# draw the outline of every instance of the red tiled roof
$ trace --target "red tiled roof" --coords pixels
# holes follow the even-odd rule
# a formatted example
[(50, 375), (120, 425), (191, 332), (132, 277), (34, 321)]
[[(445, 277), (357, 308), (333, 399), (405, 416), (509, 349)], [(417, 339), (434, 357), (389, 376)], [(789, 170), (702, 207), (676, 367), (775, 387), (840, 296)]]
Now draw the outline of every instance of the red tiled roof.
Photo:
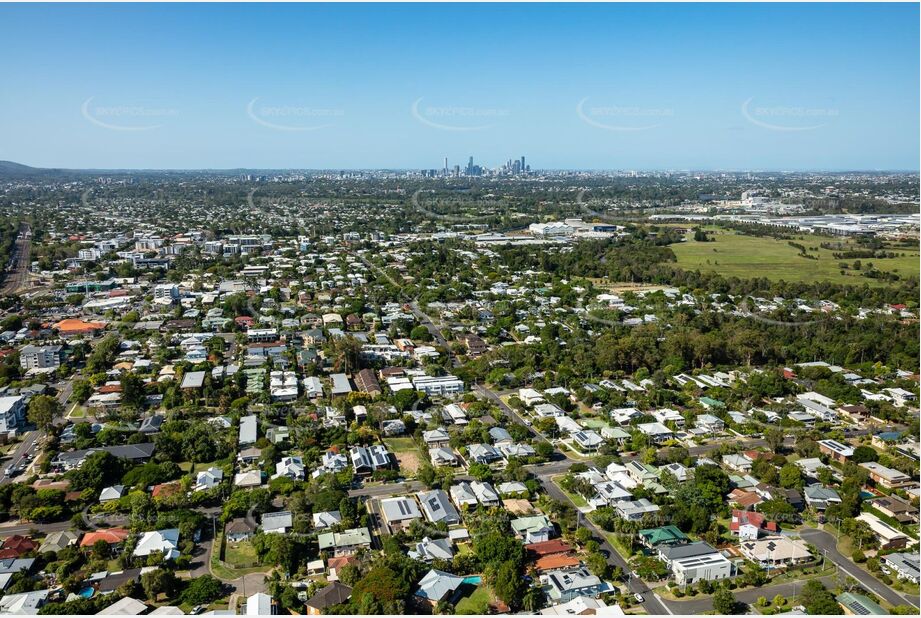
[(123, 542), (129, 537), (130, 533), (127, 529), (121, 528), (111, 528), (109, 529), (99, 530), (86, 533), (83, 537), (80, 543), (80, 547), (91, 547), (97, 542), (101, 540), (109, 544), (117, 544)]
[(748, 492), (742, 491), (736, 495), (735, 490), (731, 496), (733, 501), (740, 506), (745, 507), (750, 507), (761, 503), (763, 500), (756, 492)]
[(546, 571), (558, 569), (574, 567), (580, 565), (580, 560), (576, 557), (558, 554), (545, 556), (536, 561), (535, 568), (539, 571)]
[(525, 550), (537, 556), (543, 556), (567, 553), (573, 550), (572, 546), (559, 539), (554, 539), (546, 541), (525, 545)]
[(764, 515), (757, 512), (733, 509), (730, 525), (730, 531), (737, 531), (741, 525), (750, 524), (762, 529), (774, 532), (778, 530), (777, 524), (772, 521), (767, 521)]

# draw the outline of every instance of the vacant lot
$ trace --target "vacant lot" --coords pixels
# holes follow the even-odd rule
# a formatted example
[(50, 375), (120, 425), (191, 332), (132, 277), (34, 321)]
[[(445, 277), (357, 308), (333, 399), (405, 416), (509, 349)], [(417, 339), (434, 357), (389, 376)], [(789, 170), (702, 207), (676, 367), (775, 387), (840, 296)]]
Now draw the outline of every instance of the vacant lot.
[[(745, 236), (730, 230), (708, 227), (713, 242), (696, 242), (690, 234), (686, 242), (670, 246), (678, 258), (678, 265), (687, 270), (698, 270), (743, 278), (761, 277), (792, 282), (811, 282), (828, 280), (837, 283), (855, 285), (886, 285), (886, 282), (862, 276), (859, 270), (841, 270), (840, 263), (845, 262), (852, 266), (854, 259), (842, 260), (833, 256), (834, 251), (820, 248), (821, 242), (844, 243), (850, 248), (857, 248), (855, 242), (819, 236), (800, 236), (791, 241), (808, 247), (808, 254), (819, 259), (810, 259), (799, 255), (799, 249), (789, 246), (788, 241), (765, 237)], [(894, 258), (870, 258), (860, 260), (863, 266), (870, 262), (877, 270), (897, 273), (904, 278), (919, 275), (919, 253), (917, 248), (886, 247), (900, 255)]]
[(399, 463), (400, 468), (406, 476), (414, 476), (421, 465), (421, 456), (414, 440), (409, 437), (400, 437), (398, 438), (388, 438), (383, 441), (392, 452), (393, 452)]

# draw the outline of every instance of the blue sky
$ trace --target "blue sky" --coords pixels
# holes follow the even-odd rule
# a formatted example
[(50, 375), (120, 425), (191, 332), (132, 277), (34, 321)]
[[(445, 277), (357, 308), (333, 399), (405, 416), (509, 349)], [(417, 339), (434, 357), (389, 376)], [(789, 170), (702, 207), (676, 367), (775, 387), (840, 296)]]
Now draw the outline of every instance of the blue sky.
[(919, 169), (919, 9), (916, 4), (632, 5), (365, 5), (108, 5), (0, 5), (0, 84), (0, 158), (37, 166), (120, 168), (440, 168), (444, 157), (460, 165), (470, 156), (490, 167), (524, 154), (535, 168), (626, 169)]

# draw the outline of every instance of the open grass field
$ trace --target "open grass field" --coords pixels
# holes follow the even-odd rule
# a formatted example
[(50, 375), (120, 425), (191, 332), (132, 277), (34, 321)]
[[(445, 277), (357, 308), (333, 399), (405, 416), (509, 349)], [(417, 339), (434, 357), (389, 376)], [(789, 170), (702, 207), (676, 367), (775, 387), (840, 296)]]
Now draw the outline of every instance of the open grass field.
[[(838, 260), (833, 255), (834, 251), (820, 248), (822, 242), (841, 242), (850, 245), (857, 245), (853, 241), (816, 236), (801, 236), (792, 241), (807, 246), (809, 255), (818, 256), (817, 260), (800, 257), (798, 249), (789, 245), (788, 241), (766, 237), (744, 236), (733, 231), (714, 227), (705, 227), (715, 241), (709, 242), (696, 242), (689, 234), (687, 242), (670, 245), (678, 260), (678, 265), (685, 270), (698, 270), (743, 278), (764, 277), (773, 280), (808, 283), (827, 280), (838, 284), (861, 285), (866, 283), (872, 286), (887, 284), (883, 281), (862, 276), (859, 271), (840, 269), (840, 262), (852, 264), (854, 260)], [(861, 260), (864, 265), (869, 262), (880, 271), (894, 272), (903, 277), (919, 276), (919, 253), (917, 249), (899, 247), (891, 249), (899, 253), (899, 258), (872, 258)]]

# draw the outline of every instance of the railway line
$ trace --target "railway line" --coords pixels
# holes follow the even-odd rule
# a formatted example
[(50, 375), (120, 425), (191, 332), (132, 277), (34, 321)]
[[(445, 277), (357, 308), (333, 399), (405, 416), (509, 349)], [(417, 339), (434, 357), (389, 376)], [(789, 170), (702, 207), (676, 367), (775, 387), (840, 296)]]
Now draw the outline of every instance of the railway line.
[(31, 262), (31, 229), (28, 223), (22, 222), (20, 226), (11, 257), (3, 278), (3, 285), (0, 289), (0, 294), (7, 295), (13, 295), (28, 287), (29, 281), (29, 270)]

